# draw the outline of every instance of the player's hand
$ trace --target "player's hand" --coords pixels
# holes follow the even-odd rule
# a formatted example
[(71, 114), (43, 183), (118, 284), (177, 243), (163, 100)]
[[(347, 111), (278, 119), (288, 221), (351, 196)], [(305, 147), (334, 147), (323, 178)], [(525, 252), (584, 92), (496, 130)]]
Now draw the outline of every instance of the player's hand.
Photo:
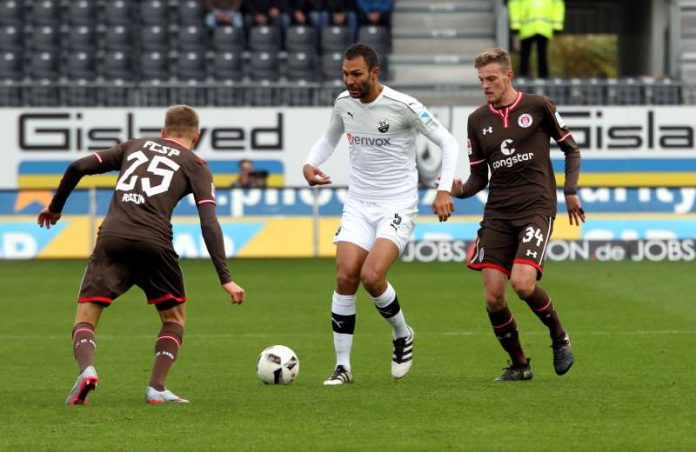
[(49, 230), (51, 226), (56, 224), (61, 217), (61, 213), (56, 213), (49, 211), (48, 207), (44, 207), (40, 212), (38, 216), (38, 223), (40, 227), (44, 227)]
[(310, 186), (331, 184), (332, 182), (329, 176), (324, 173), (318, 168), (309, 164), (305, 164), (303, 167), (303, 174), (306, 180)]
[(232, 304), (242, 304), (245, 299), (245, 291), (243, 288), (232, 281), (229, 282), (224, 284), (223, 283), (222, 287), (230, 296)]
[(433, 214), (434, 212), (438, 217), (440, 222), (446, 221), (451, 215), (454, 211), (454, 206), (449, 192), (443, 190), (439, 190), (432, 205)]
[(570, 225), (575, 225), (579, 226), (581, 221), (585, 223), (585, 213), (582, 207), (581, 201), (577, 195), (565, 195), (566, 204), (569, 218)]

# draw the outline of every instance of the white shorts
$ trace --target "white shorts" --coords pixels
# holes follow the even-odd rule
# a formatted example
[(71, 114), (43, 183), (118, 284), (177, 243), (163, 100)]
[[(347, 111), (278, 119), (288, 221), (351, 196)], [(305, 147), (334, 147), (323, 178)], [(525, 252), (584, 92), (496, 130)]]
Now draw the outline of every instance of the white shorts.
[(416, 201), (405, 204), (368, 202), (346, 198), (341, 223), (335, 235), (333, 243), (344, 242), (354, 243), (367, 251), (371, 250), (377, 238), (385, 238), (395, 243), (399, 249), (399, 253), (402, 253), (413, 232), (418, 211)]

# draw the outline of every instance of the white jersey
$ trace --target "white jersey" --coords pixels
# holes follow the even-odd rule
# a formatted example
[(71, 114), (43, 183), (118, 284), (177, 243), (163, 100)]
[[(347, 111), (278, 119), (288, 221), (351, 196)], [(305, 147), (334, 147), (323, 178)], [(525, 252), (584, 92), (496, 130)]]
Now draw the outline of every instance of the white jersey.
[(383, 90), (373, 102), (365, 103), (351, 97), (346, 90), (338, 96), (335, 102), (329, 125), (324, 135), (311, 151), (307, 163), (317, 166), (327, 159), (345, 132), (349, 143), (350, 167), (348, 197), (365, 201), (409, 202), (417, 200), (416, 136), (421, 133), (442, 147), (447, 136), (452, 139), (447, 143), (449, 148), (448, 175), (445, 175), (444, 162), (442, 178), (447, 178), (442, 185), (449, 193), (452, 182), (457, 152), (456, 142), (436, 118), (416, 99), (383, 85)]

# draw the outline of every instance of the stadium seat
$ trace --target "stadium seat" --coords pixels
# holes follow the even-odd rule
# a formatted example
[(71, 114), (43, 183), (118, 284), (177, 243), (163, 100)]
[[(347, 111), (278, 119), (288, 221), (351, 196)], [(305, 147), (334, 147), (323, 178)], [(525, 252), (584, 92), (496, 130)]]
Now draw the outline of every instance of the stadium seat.
[(202, 1), (198, 0), (187, 0), (178, 2), (177, 11), (177, 15), (178, 23), (183, 26), (192, 25), (198, 26), (204, 23), (204, 12)]
[(58, 79), (59, 75), (58, 69), (59, 65), (58, 62), (59, 58), (57, 53), (46, 51), (38, 51), (31, 54), (30, 67), (30, 71), (29, 73), (34, 80), (49, 81), (54, 81)]
[(104, 36), (104, 46), (106, 50), (111, 50), (130, 51), (133, 47), (133, 42), (130, 28), (120, 25), (112, 25), (107, 27)]
[(206, 78), (206, 67), (204, 58), (202, 56), (201, 52), (189, 51), (180, 53), (178, 58), (177, 73), (177, 79), (184, 81), (204, 81)]
[(361, 27), (358, 31), (358, 41), (369, 45), (381, 53), (389, 53), (391, 50), (391, 35), (388, 27), (370, 25)]
[(232, 51), (240, 51), (245, 50), (246, 42), (244, 30), (230, 26), (225, 26), (223, 27), (218, 27), (214, 30), (213, 39), (213, 46), (215, 50), (219, 52)]
[(17, 81), (21, 79), (23, 75), (22, 73), (21, 54), (7, 51), (0, 52), (0, 81), (13, 80)]
[(190, 25), (179, 29), (178, 35), (179, 49), (183, 51), (202, 51), (207, 48), (208, 40), (208, 30), (202, 26)]
[(287, 57), (287, 66), (286, 78), (290, 81), (305, 81), (310, 82), (319, 81), (320, 77), (319, 71), (317, 67), (317, 58), (315, 52), (295, 51), (297, 52), (290, 52)]
[(254, 26), (249, 33), (249, 49), (256, 52), (260, 51), (273, 52), (280, 50), (281, 46), (281, 37), (280, 28), (273, 26)]
[(109, 25), (131, 25), (131, 4), (129, 1), (121, 0), (114, 0), (112, 1), (107, 1), (103, 13), (103, 22)]
[(57, 25), (60, 21), (60, 5), (58, 0), (40, 0), (35, 3), (31, 14), (27, 19), (32, 21), (36, 25)]
[(169, 49), (169, 34), (167, 28), (157, 25), (145, 26), (141, 31), (141, 42), (142, 48), (146, 51), (161, 51)]
[(0, 25), (0, 51), (11, 51), (13, 52), (22, 50), (23, 46), (23, 36), (20, 27), (15, 25)]
[(353, 42), (347, 27), (335, 26), (329, 26), (321, 30), (321, 49), (325, 52), (342, 52)]
[(108, 80), (116, 80), (131, 81), (136, 79), (132, 66), (132, 59), (129, 53), (118, 50), (116, 51), (107, 51), (104, 55), (103, 64), (102, 66), (104, 71), (103, 74), (104, 78)]
[(211, 66), (212, 77), (217, 81), (232, 81), (236, 82), (241, 81), (244, 77), (242, 56), (241, 51), (230, 51), (226, 52), (222, 52), (217, 54)]
[(167, 56), (162, 52), (152, 51), (150, 52), (144, 52), (141, 56), (140, 61), (141, 79), (148, 81), (158, 80), (159, 81), (165, 81), (169, 79), (169, 66)]
[(70, 50), (78, 50), (91, 51), (96, 48), (95, 30), (89, 26), (83, 25), (69, 27), (68, 36), (68, 45)]
[(317, 35), (314, 27), (308, 26), (297, 25), (295, 26), (289, 27), (286, 33), (286, 49), (291, 52), (293, 51), (316, 52), (317, 48)]
[(259, 51), (252, 54), (250, 62), (250, 75), (253, 81), (270, 82), (278, 81), (279, 77), (278, 56), (276, 52)]
[(330, 81), (338, 81), (342, 80), (343, 54), (339, 52), (331, 52), (329, 53), (325, 53), (321, 55), (321, 68), (320, 72), (323, 80)]
[(32, 32), (32, 48), (39, 51), (45, 50), (52, 51), (60, 47), (60, 34), (57, 27), (48, 25), (44, 25), (35, 27)]
[(95, 57), (93, 53), (81, 51), (73, 54), (66, 61), (62, 68), (66, 77), (70, 80), (74, 80), (93, 81), (96, 77)]
[(167, 3), (165, 0), (143, 0), (140, 6), (140, 18), (142, 23), (148, 25), (165, 25), (169, 23), (169, 11)]
[(5, 25), (9, 25), (20, 26), (23, 22), (23, 16), (22, 5), (19, 1), (11, 0), (2, 0), (0, 3), (0, 24)]
[(85, 25), (90, 26), (95, 24), (95, 4), (96, 2), (84, 0), (70, 2), (68, 10), (68, 20), (73, 25)]

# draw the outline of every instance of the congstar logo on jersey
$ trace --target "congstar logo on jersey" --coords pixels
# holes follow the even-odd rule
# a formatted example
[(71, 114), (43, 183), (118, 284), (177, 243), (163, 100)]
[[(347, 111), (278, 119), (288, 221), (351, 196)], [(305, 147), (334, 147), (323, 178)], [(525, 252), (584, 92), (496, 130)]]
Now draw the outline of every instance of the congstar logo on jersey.
[(516, 150), (514, 146), (514, 141), (511, 139), (506, 139), (501, 142), (500, 149), (501, 153), (508, 158), (499, 159), (493, 162), (492, 167), (494, 170), (502, 167), (511, 168), (517, 163), (529, 161), (534, 157), (534, 153), (532, 152), (520, 154), (515, 154)]
[(350, 145), (371, 146), (377, 147), (390, 146), (390, 137), (376, 137), (364, 136), (356, 135), (352, 133), (347, 133), (347, 138)]
[[(152, 122), (153, 118), (149, 114), (146, 125), (142, 123), (143, 115), (136, 111), (121, 110), (111, 115), (106, 120), (103, 114), (93, 114), (88, 110), (57, 110), (50, 113), (40, 112), (28, 112), (17, 115), (17, 145), (21, 151), (55, 151), (59, 152), (74, 151), (93, 151), (106, 149), (136, 137), (160, 136), (162, 126)], [(284, 146), (284, 113), (278, 112), (274, 115), (269, 115), (272, 122), (233, 124), (226, 123), (220, 124), (201, 124), (201, 136), (196, 148), (217, 151), (244, 151), (248, 150), (267, 151), (282, 151)]]

